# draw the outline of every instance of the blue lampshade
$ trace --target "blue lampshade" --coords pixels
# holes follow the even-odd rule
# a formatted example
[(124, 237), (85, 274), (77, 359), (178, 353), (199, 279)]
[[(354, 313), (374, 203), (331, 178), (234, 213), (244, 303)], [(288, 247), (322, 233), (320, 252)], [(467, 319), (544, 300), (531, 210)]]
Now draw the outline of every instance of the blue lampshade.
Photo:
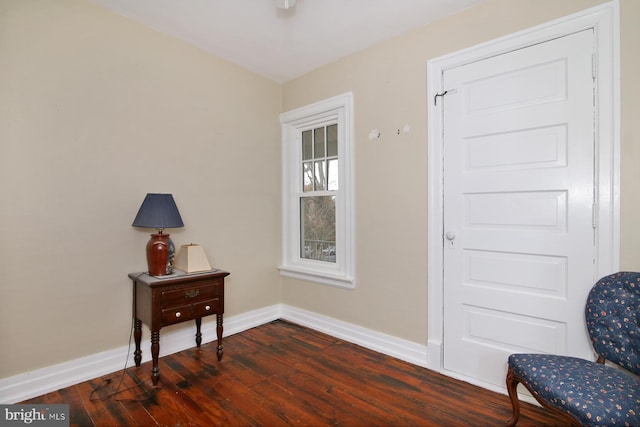
[(148, 193), (145, 198), (133, 222), (132, 226), (138, 227), (162, 229), (183, 227), (184, 225), (181, 217), (172, 195), (173, 194), (160, 194)]

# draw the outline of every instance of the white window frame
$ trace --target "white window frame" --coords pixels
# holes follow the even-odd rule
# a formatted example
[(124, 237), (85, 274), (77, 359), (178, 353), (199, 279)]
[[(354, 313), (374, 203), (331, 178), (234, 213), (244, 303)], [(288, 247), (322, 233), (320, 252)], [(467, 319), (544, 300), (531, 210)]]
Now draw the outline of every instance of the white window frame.
[[(282, 216), (283, 244), (282, 263), (279, 269), (282, 275), (325, 284), (348, 288), (355, 288), (354, 262), (353, 155), (353, 94), (350, 92), (280, 114), (282, 138), (282, 183), (283, 205)], [(302, 258), (300, 254), (301, 231), (300, 216), (300, 196), (302, 189), (301, 153), (302, 147), (301, 136), (303, 130), (338, 123), (338, 189), (336, 193), (336, 263)]]

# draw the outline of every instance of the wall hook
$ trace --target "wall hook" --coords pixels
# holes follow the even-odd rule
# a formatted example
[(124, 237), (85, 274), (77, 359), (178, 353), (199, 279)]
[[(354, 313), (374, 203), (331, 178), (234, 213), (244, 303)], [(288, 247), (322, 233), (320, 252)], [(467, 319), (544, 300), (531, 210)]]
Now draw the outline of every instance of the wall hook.
[(448, 93), (449, 92), (445, 90), (443, 93), (437, 94), (434, 96), (434, 105), (437, 105), (437, 99), (438, 97), (442, 97)]

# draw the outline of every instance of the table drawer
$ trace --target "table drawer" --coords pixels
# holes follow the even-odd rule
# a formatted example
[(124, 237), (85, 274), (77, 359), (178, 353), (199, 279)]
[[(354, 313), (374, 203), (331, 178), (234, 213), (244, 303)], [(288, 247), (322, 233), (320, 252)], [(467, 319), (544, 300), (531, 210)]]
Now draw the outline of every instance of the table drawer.
[(171, 308), (161, 310), (162, 324), (164, 325), (181, 322), (187, 320), (194, 319), (193, 309), (193, 305), (189, 304), (190, 305), (179, 306)]
[(216, 313), (220, 313), (220, 302), (218, 298), (209, 300), (193, 304), (193, 314), (195, 318), (205, 316)]
[(219, 296), (220, 290), (222, 285), (222, 281), (215, 281), (203, 284), (195, 285), (178, 289), (166, 290), (162, 291), (162, 300), (161, 304), (163, 308), (190, 303), (190, 304), (215, 298)]

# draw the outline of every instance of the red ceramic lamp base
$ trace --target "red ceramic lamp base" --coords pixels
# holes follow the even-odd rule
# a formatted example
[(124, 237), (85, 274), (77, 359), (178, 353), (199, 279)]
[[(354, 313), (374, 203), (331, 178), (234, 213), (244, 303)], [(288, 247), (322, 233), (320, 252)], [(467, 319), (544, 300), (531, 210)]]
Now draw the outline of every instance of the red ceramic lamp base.
[(169, 234), (165, 234), (160, 231), (157, 233), (151, 234), (151, 237), (146, 246), (146, 251), (148, 266), (148, 274), (155, 276), (162, 276), (167, 274), (167, 268), (169, 252)]

